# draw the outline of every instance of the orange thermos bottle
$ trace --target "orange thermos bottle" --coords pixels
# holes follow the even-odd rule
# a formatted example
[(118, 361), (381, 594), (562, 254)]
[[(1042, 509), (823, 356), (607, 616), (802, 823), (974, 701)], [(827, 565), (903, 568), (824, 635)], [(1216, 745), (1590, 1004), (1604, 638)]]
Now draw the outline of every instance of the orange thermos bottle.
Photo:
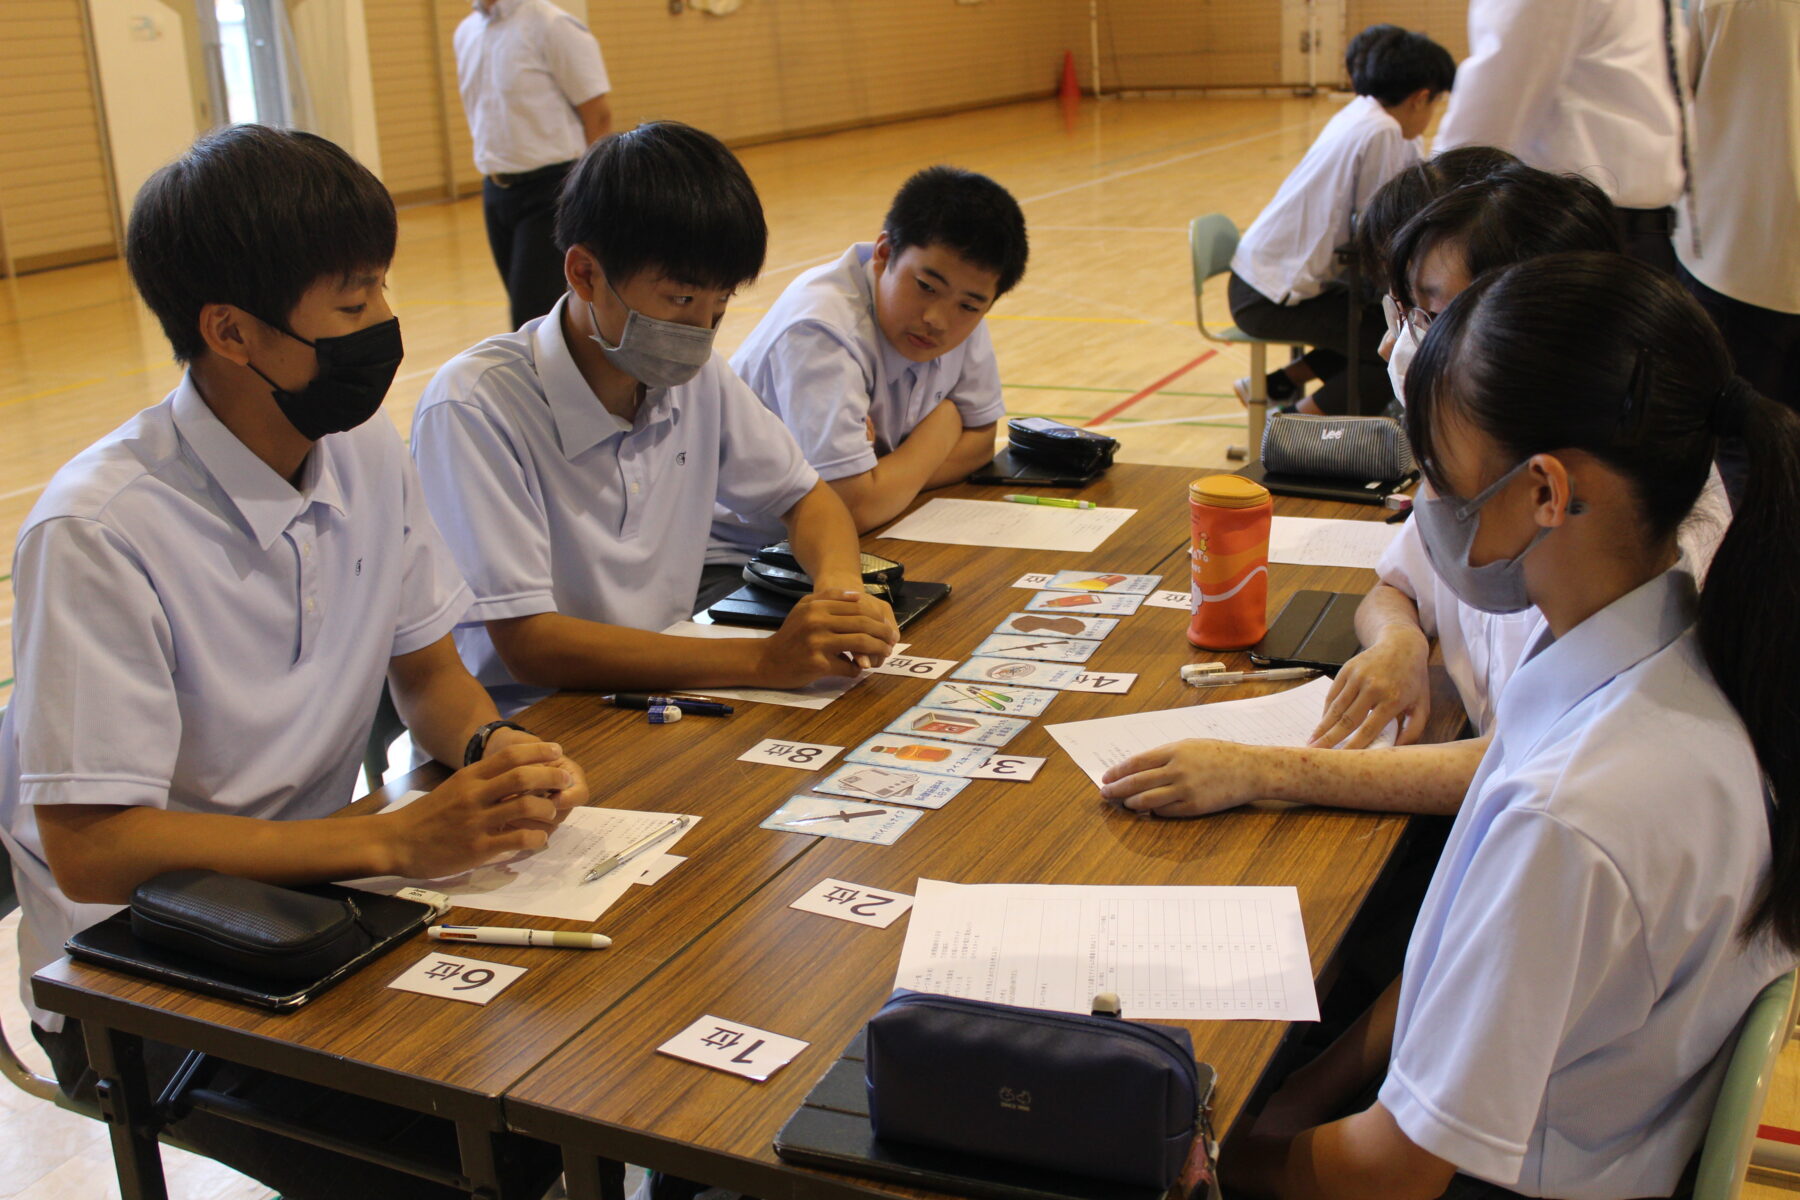
[(1237, 474), (1218, 474), (1194, 480), (1189, 487), (1192, 540), (1191, 548), (1192, 618), (1187, 639), (1196, 646), (1214, 650), (1244, 650), (1262, 639), (1267, 630), (1268, 548), (1272, 516), (1272, 500), (1267, 488)]

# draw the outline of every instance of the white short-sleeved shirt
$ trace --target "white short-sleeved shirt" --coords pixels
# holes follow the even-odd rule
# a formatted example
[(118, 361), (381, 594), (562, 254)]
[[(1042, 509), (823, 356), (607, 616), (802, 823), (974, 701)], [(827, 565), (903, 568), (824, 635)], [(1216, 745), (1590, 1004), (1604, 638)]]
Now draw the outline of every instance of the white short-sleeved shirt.
[(1746, 731), (1705, 665), (1693, 624), (1697, 598), (1691, 575), (1676, 568), (1621, 598), (1555, 640), (1542, 623), (1498, 708), (1495, 737), (1460, 810), (1414, 928), (1406, 959), (1390, 1064), (1379, 1098), (1411, 1141), (1468, 1173), (1530, 1195), (1596, 1200), (1669, 1194), (1705, 1131), (1726, 1064), (1728, 1040), (1759, 990), (1793, 965), (1793, 955), (1764, 937), (1746, 947), (1737, 936), (1771, 865), (1770, 835), (1761, 773)]
[(473, 137), (475, 165), (485, 175), (521, 173), (579, 158), (587, 147), (586, 137), (575, 107), (611, 91), (598, 43), (583, 23), (550, 0), (498, 0), (490, 12), (474, 11), (458, 24), (453, 39), (460, 95)]
[[(61, 955), (65, 938), (115, 910), (66, 900), (44, 860), (32, 806), (71, 804), (138, 806), (269, 819), (327, 816), (351, 799), (390, 658), (424, 648), (448, 634), (471, 598), (425, 508), (415, 473), (392, 426), (383, 418), (321, 440), (308, 455), (297, 492), (219, 422), (186, 377), (171, 395), (83, 452), (58, 472), (21, 529), (14, 565), (16, 686), (0, 732), (0, 826), (13, 859), (24, 914), (19, 943), (24, 978)], [(39, 1025), (60, 1029), (60, 1018), (32, 1009)]]
[(1307, 152), (1243, 236), (1230, 264), (1232, 271), (1269, 300), (1292, 305), (1319, 295), (1326, 285), (1340, 277), (1334, 250), (1351, 236), (1352, 218), (1390, 178), (1421, 161), (1418, 139), (1405, 140), (1399, 124), (1373, 96), (1358, 96), (1331, 118)]
[(1673, 204), (1682, 190), (1681, 119), (1668, 60), (1671, 31), (1681, 54), (1682, 30), (1666, 31), (1662, 0), (1471, 0), (1468, 10), (1470, 56), (1459, 67), (1454, 90), (1434, 142), (1434, 153), (1467, 145), (1489, 145), (1508, 150), (1533, 167), (1553, 172), (1578, 172), (1590, 178), (1624, 208), (1653, 209)]
[[(809, 270), (788, 286), (731, 359), (733, 369), (786, 425), (821, 478), (832, 481), (869, 472), (946, 398), (955, 401), (966, 429), (996, 423), (1005, 415), (1002, 389), (990, 336), (984, 321), (959, 346), (925, 363), (911, 361), (894, 349), (876, 322), (872, 243), (858, 243), (832, 263)], [(750, 526), (721, 513), (709, 561), (739, 561), (782, 536), (779, 526), (764, 522)], [(866, 422), (873, 420), (876, 441), (869, 442)]]
[(1781, 313), (1800, 314), (1800, 159), (1800, 0), (1702, 0), (1688, 6), (1693, 23), (1694, 109), (1691, 141), (1693, 180), (1673, 246), (1683, 265), (1706, 286), (1738, 301)]
[(730, 510), (780, 518), (819, 482), (785, 428), (715, 354), (694, 380), (673, 389), (649, 389), (630, 426), (603, 408), (570, 355), (561, 326), (567, 294), (550, 313), (510, 333), (490, 338), (446, 363), (429, 384), (415, 413), (411, 449), (433, 514), (476, 596), (455, 636), (465, 662), (507, 713), (550, 694), (512, 679), (482, 623), (553, 611), (584, 620), (657, 631), (689, 615), (699, 584), (716, 503)]
[[(1495, 708), (1505, 687), (1520, 662), (1540, 615), (1534, 607), (1512, 614), (1490, 614), (1462, 603), (1431, 566), (1415, 521), (1408, 521), (1384, 552), (1376, 568), (1379, 579), (1414, 599), (1423, 631), (1438, 642), (1446, 672), (1456, 688), (1469, 722), (1479, 734), (1491, 733)], [(1729, 502), (1715, 466), (1705, 487), (1678, 536), (1683, 563), (1698, 577), (1703, 579), (1730, 522)]]

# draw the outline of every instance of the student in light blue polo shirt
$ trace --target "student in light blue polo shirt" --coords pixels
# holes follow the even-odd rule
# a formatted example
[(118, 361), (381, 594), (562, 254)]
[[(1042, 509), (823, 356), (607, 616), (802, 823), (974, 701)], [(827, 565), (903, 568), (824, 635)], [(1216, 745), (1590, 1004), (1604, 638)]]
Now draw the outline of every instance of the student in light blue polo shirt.
[[(1025, 220), (1014, 198), (983, 174), (937, 165), (912, 175), (898, 191), (875, 242), (854, 244), (835, 262), (806, 272), (789, 285), (732, 358), (732, 367), (792, 432), (810, 463), (846, 503), (860, 531), (868, 532), (901, 513), (922, 490), (958, 482), (994, 457), (995, 428), (1005, 412), (995, 357), (984, 317), (1024, 274), (1028, 252)], [(773, 524), (721, 513), (709, 561), (740, 562), (781, 535)]]
[[(797, 686), (878, 663), (898, 638), (891, 610), (862, 590), (857, 532), (842, 502), (806, 463), (790, 434), (712, 350), (714, 334), (733, 292), (760, 271), (767, 241), (760, 202), (740, 164), (715, 138), (677, 122), (656, 122), (596, 142), (569, 176), (559, 205), (558, 230), (570, 289), (551, 313), (511, 334), (488, 339), (447, 363), (429, 383), (415, 416), (412, 448), (431, 508), (476, 596), (456, 637), (466, 662), (508, 712), (560, 687), (638, 690), (736, 684)], [(695, 610), (715, 504), (783, 532), (816, 585), (771, 638), (699, 641), (658, 632)]]
[[(402, 357), (400, 331), (383, 294), (396, 236), (395, 210), (382, 184), (335, 145), (307, 134), (238, 125), (206, 136), (147, 182), (134, 203), (126, 245), (132, 277), (188, 370), (172, 395), (97, 442), (58, 472), (21, 528), (14, 564), (16, 689), (0, 727), (0, 823), (21, 897), (21, 984), (58, 956), (68, 935), (113, 913), (142, 881), (172, 869), (204, 868), (285, 885), (382, 875), (444, 877), (513, 850), (541, 846), (560, 815), (588, 798), (582, 772), (554, 746), (498, 721), (495, 707), (459, 661), (449, 633), (470, 596), (431, 521), (403, 446), (378, 409)], [(182, 1140), (293, 1197), (450, 1195), (441, 1186), (196, 1112), (169, 1127)], [(423, 799), (395, 813), (344, 819), (385, 677), (417, 742), (441, 761), (468, 765)], [(216, 1085), (279, 1090), (368, 1134), (442, 1120), (231, 1067)], [(94, 1086), (78, 1023), (32, 1007), (34, 1029), (66, 1091), (92, 1101)], [(181, 1051), (152, 1042), (144, 1050), (153, 1095), (181, 1063)], [(517, 1160), (547, 1182), (554, 1152)]]

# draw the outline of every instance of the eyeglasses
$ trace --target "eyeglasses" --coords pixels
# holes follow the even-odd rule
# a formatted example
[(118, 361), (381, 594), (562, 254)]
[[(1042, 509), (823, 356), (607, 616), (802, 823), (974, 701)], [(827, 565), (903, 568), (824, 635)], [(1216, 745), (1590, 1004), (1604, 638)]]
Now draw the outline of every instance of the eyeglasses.
[(1396, 297), (1389, 293), (1382, 296), (1382, 307), (1388, 333), (1397, 337), (1402, 319), (1411, 326), (1416, 337), (1422, 338), (1437, 315), (1416, 306), (1403, 308)]

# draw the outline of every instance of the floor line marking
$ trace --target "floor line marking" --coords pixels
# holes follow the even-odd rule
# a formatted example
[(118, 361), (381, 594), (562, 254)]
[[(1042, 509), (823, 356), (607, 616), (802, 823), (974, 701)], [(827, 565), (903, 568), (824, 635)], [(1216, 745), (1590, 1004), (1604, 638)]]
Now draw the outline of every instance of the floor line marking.
[(1084, 427), (1091, 428), (1105, 423), (1141, 400), (1155, 393), (1168, 384), (1217, 355), (1217, 350), (1208, 350), (1197, 357), (1146, 388), (1130, 396), (1086, 423)]
[(1148, 420), (1118, 419), (1105, 426), (1086, 426), (1099, 431), (1116, 427), (1122, 430), (1134, 430), (1149, 427), (1188, 424), (1212, 427), (1244, 426), (1245, 418), (1219, 414), (1196, 414), (1189, 416)]
[(1305, 121), (1279, 127), (1272, 130), (1189, 152), (1156, 162), (1113, 173), (1020, 199), (1021, 206), (1057, 197), (1090, 187), (1152, 171), (1196, 158), (1213, 154), (1309, 127), (1313, 122)]
[(1795, 1145), (1800, 1145), (1800, 1131), (1793, 1130), (1766, 1124), (1759, 1124), (1757, 1138)]

